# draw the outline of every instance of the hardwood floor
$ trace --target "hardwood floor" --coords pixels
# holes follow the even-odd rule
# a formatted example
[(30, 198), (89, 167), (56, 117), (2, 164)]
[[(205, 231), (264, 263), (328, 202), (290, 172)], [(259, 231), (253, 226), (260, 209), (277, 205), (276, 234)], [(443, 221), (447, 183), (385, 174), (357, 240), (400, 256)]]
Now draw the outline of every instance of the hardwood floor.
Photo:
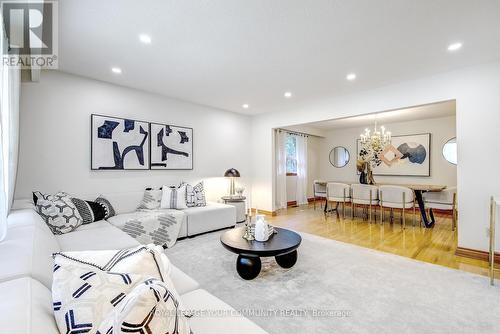
[(322, 209), (318, 207), (314, 211), (313, 204), (280, 210), (275, 217), (268, 216), (267, 218), (272, 225), (296, 230), (381, 251), (407, 257), (418, 260), (488, 276), (488, 262), (456, 256), (455, 252), (457, 247), (457, 232), (451, 231), (451, 216), (440, 214), (436, 215), (436, 223), (434, 228), (430, 229), (418, 227), (418, 212), (416, 226), (412, 227), (413, 215), (408, 213), (406, 220), (406, 229), (402, 231), (399, 218), (399, 213), (395, 213), (395, 220), (390, 224), (386, 213), (384, 225), (380, 225), (378, 214), (376, 223), (361, 219), (362, 210), (357, 211), (358, 215), (353, 221), (350, 217), (350, 209), (346, 207), (346, 219), (334, 212), (325, 216)]

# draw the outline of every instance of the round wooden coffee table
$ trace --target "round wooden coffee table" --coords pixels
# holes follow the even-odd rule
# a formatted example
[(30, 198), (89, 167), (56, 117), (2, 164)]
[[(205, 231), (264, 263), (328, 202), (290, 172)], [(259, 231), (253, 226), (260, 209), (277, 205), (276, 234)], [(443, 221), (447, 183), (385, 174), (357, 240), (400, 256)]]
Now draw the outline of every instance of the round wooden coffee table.
[(255, 278), (259, 275), (261, 268), (261, 262), (260, 257), (269, 257), (274, 256), (277, 263), (284, 268), (290, 268), (294, 266), (297, 260), (297, 250), (302, 240), (300, 235), (290, 230), (275, 227), (276, 233), (270, 237), (268, 241), (263, 242), (255, 241), (249, 241), (243, 238), (245, 231), (245, 227), (238, 227), (223, 233), (220, 239), (223, 246), (231, 252), (238, 254), (236, 265), (238, 274), (244, 279), (251, 280)]

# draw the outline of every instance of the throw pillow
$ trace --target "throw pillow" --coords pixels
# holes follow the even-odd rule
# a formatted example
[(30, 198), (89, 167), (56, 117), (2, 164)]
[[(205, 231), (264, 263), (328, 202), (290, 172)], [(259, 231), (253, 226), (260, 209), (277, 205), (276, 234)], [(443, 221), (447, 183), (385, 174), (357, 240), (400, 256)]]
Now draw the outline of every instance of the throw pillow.
[(137, 246), (129, 249), (115, 250), (81, 251), (55, 253), (53, 256), (57, 265), (70, 264), (76, 262), (83, 264), (89, 264), (96, 268), (104, 271), (123, 272), (135, 273), (152, 277), (159, 279), (169, 284), (172, 284), (170, 280), (171, 265), (169, 259), (163, 252), (162, 247), (150, 244)]
[(160, 208), (164, 209), (187, 209), (186, 200), (186, 185), (182, 185), (179, 187), (174, 187), (162, 186), (162, 195)]
[(104, 207), (105, 210), (105, 214), (104, 219), (107, 219), (111, 217), (116, 215), (116, 213), (113, 207), (109, 201), (101, 195), (94, 201)]
[(72, 201), (70, 196), (63, 192), (59, 192), (55, 195), (45, 194), (38, 192), (33, 192), (33, 198), (36, 212), (39, 214), (52, 231), (52, 233), (58, 235), (67, 233), (72, 231), (79, 227), (83, 222), (82, 218), (78, 210)]
[(150, 188), (147, 188), (144, 193), (143, 198), (137, 209), (140, 210), (155, 210), (160, 208), (161, 201), (162, 195), (162, 189), (158, 189), (158, 190)]
[(206, 206), (206, 200), (204, 188), (203, 181), (200, 182), (194, 186), (190, 185), (191, 184), (186, 184), (186, 203), (188, 207), (199, 207)]
[[(172, 284), (158, 279), (157, 274), (161, 271), (157, 261), (161, 261), (156, 249), (146, 246), (141, 246), (134, 249), (118, 251), (107, 251), (56, 253), (54, 257), (54, 275), (52, 288), (54, 312), (57, 324), (61, 333), (88, 333), (121, 333), (134, 331), (148, 333), (190, 333), (189, 325), (180, 308), (178, 295)], [(80, 260), (75, 257), (85, 257), (88, 261)], [(122, 270), (130, 268), (133, 272)]]
[(88, 224), (97, 221), (103, 220), (106, 215), (106, 210), (105, 206), (100, 203), (90, 201), (86, 201), (81, 199), (75, 198), (71, 198), (71, 200), (78, 210), (82, 218), (84, 224)]

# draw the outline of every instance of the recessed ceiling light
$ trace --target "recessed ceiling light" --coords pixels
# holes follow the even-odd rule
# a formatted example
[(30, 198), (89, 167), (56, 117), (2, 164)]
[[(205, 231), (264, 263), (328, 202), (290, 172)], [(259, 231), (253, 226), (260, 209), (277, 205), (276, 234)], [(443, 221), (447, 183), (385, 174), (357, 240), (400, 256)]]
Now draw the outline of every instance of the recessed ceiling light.
[(118, 67), (113, 67), (111, 70), (112, 72), (116, 74), (120, 74), (122, 73), (122, 69)]
[(152, 39), (151, 38), (149, 35), (145, 34), (140, 34), (139, 37), (140, 41), (145, 44), (151, 44)]
[(457, 43), (453, 43), (448, 46), (448, 51), (452, 51), (450, 52), (456, 51), (462, 48), (463, 44), (460, 42), (455, 42)]
[(249, 105), (248, 104), (244, 104), (243, 103), (242, 108), (247, 109), (249, 108)]
[(291, 98), (292, 97), (292, 93), (288, 91), (284, 93), (284, 97), (287, 98)]
[(346, 78), (347, 80), (352, 81), (356, 79), (356, 75), (355, 73), (351, 73), (347, 75)]

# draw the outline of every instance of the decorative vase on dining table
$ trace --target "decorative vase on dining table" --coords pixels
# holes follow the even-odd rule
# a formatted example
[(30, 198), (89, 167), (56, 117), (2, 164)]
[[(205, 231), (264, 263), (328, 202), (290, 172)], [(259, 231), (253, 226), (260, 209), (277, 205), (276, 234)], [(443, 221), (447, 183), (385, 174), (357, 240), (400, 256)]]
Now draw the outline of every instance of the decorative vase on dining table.
[(360, 176), (359, 181), (361, 184), (367, 184), (367, 173), (365, 171), (361, 171), (363, 172), (360, 172)]

